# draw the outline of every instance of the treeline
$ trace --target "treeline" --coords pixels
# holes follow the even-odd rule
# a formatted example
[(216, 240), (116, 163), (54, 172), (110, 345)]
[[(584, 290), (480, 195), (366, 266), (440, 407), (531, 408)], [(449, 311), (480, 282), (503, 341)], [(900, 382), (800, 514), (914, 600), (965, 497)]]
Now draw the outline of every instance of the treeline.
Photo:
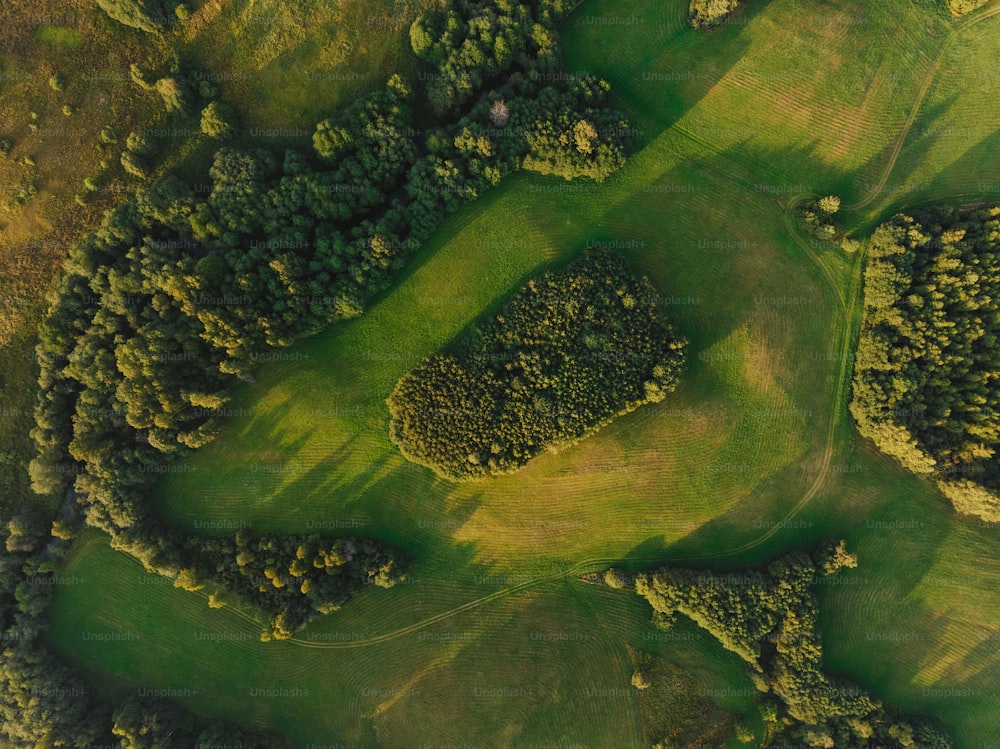
[[(811, 556), (798, 551), (774, 561), (763, 570), (742, 570), (737, 573), (715, 573), (711, 571), (665, 568), (635, 576), (634, 589), (654, 608), (654, 621), (659, 627), (670, 628), (679, 613), (689, 618), (749, 664), (751, 681), (760, 693), (759, 706), (771, 737), (776, 734), (800, 746), (847, 749), (869, 749), (874, 746), (901, 746), (916, 749), (950, 749), (948, 736), (924, 719), (886, 707), (852, 683), (829, 676), (822, 671), (822, 645), (818, 623), (818, 605), (809, 588), (818, 577), (836, 574), (841, 568), (857, 566), (857, 561), (842, 542), (825, 545)], [(628, 577), (614, 568), (605, 574), (607, 583), (620, 588)]]
[(0, 734), (6, 738), (5, 747), (89, 747), (100, 746), (184, 748), (228, 745), (264, 749), (275, 749), (286, 745), (279, 736), (254, 733), (227, 721), (200, 719), (179, 705), (163, 698), (134, 694), (117, 705), (99, 701), (81, 675), (48, 650), (43, 639), (47, 626), (46, 612), (57, 582), (56, 570), (69, 545), (59, 532), (53, 536), (50, 523), (38, 513), (25, 513), (0, 526), (0, 714)]
[[(38, 452), (29, 469), (36, 492), (57, 494), (82, 509), (84, 523), (110, 533), (111, 543), (187, 589), (218, 583), (272, 616), (266, 637), (287, 637), (313, 615), (335, 609), (364, 584), (388, 586), (400, 578), (400, 554), (375, 540), (308, 537), (208, 537), (183, 534), (161, 523), (148, 500), (153, 482), (176, 460), (213, 439), (231, 387), (237, 379), (250, 380), (258, 358), (332, 322), (357, 316), (372, 297), (385, 289), (420, 244), (445, 217), (521, 167), (570, 179), (583, 175), (601, 181), (622, 164), (632, 133), (622, 115), (606, 110), (608, 85), (594, 78), (548, 73), (557, 57), (559, 2), (530, 4), (531, 34), (504, 37), (512, 55), (498, 76), (487, 59), (465, 54), (474, 45), (484, 54), (499, 54), (483, 24), (525, 12), (511, 4), (455, 3), (444, 10), (447, 22), (433, 42), (436, 55), (461, 61), (463, 79), (477, 68), (485, 72), (426, 132), (413, 128), (413, 93), (397, 75), (340, 116), (317, 124), (310, 151), (221, 148), (213, 157), (206, 185), (191, 185), (173, 176), (163, 177), (111, 212), (70, 250), (48, 314), (38, 330), (39, 387), (33, 434)], [(19, 677), (0, 682), (8, 722), (0, 727), (15, 746), (37, 746), (67, 710), (64, 746), (83, 746), (106, 734), (103, 724), (80, 730), (91, 709), (59, 701), (74, 677), (31, 638)], [(168, 109), (194, 114), (203, 103), (202, 130), (213, 138), (228, 132), (228, 113), (210, 109), (217, 92), (191, 89), (179, 66), (157, 80), (135, 67), (132, 80), (159, 93)], [(154, 1), (102, 0), (101, 5), (118, 19), (142, 29), (167, 5)], [(150, 171), (150, 145), (135, 133), (127, 139), (123, 166), (141, 179)], [(8, 557), (16, 583), (29, 567)], [(30, 600), (39, 617), (48, 601), (36, 596)], [(129, 720), (150, 708), (130, 705)], [(417, 23), (429, 29), (436, 23), (428, 16)], [(210, 595), (210, 605), (218, 605), (225, 593)], [(546, 38), (546, 53), (531, 45)], [(453, 23), (467, 30), (448, 36)], [(73, 531), (58, 521), (62, 537)]]
[(513, 472), (547, 448), (563, 446), (587, 436), (616, 417), (651, 402), (658, 402), (676, 387), (683, 364), (685, 342), (660, 319), (656, 309), (657, 294), (647, 280), (634, 277), (621, 255), (596, 249), (586, 253), (563, 270), (545, 273), (530, 281), (489, 320), (478, 323), (452, 351), (431, 357), (400, 379), (388, 399), (391, 437), (406, 457), (452, 479), (465, 479)]
[(909, 215), (898, 214), (877, 229), (869, 240), (865, 284), (864, 320), (857, 351), (851, 409), (861, 434), (874, 440), (878, 447), (915, 473), (935, 476), (939, 487), (961, 513), (1000, 521), (1000, 465), (996, 460), (1000, 434), (1000, 206), (978, 210), (930, 209)]
[(34, 435), (39, 454), (29, 467), (34, 487), (40, 493), (72, 491), (85, 510), (86, 522), (111, 534), (115, 546), (142, 558), (148, 568), (174, 574), (178, 564), (173, 538), (151, 514), (145, 496), (165, 464), (212, 440), (234, 378), (250, 379), (256, 356), (337, 320), (357, 316), (371, 297), (384, 289), (417, 247), (449, 213), (476, 197), (531, 157), (534, 168), (598, 178), (619, 164), (627, 136), (623, 128), (547, 143), (542, 135), (572, 123), (624, 122), (604, 110), (608, 85), (586, 77), (549, 83), (517, 70), (505, 84), (505, 100), (487, 91), (465, 117), (422, 134), (413, 128), (411, 93), (397, 75), (336, 119), (320, 121), (313, 136), (313, 155), (290, 148), (278, 156), (266, 150), (219, 149), (209, 170), (210, 190), (198, 191), (176, 177), (164, 177), (106, 216), (102, 225), (71, 249), (51, 311), (41, 326), (38, 349), (41, 371)]
[[(175, 585), (188, 590), (203, 589), (207, 580), (218, 584), (271, 615), (270, 627), (262, 636), (263, 640), (288, 638), (316, 614), (328, 614), (340, 609), (357, 590), (367, 585), (389, 588), (405, 578), (399, 571), (402, 566), (398, 552), (376, 540), (350, 537), (331, 539), (314, 534), (307, 536), (254, 536), (242, 530), (234, 538), (186, 539), (186, 567), (179, 569)], [(213, 597), (209, 605), (221, 606), (223, 602)]]

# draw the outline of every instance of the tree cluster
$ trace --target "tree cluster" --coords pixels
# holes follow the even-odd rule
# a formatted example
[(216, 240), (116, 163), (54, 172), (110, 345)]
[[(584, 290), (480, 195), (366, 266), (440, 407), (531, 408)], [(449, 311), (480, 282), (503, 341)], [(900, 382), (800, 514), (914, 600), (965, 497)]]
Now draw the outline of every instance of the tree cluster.
[(1000, 442), (1000, 270), (1000, 207), (979, 210), (931, 209), (910, 215), (898, 214), (875, 231), (868, 243), (863, 327), (857, 351), (851, 408), (861, 433), (913, 472), (935, 476), (940, 487), (960, 512), (993, 521), (1000, 520), (1000, 466), (995, 459)]
[(812, 236), (818, 239), (830, 241), (835, 239), (841, 233), (834, 216), (839, 211), (841, 204), (840, 198), (834, 195), (829, 195), (819, 199), (806, 201), (798, 207), (798, 216), (805, 230)]
[(857, 560), (841, 542), (827, 544), (812, 555), (794, 551), (763, 568), (727, 573), (666, 567), (636, 576), (635, 589), (654, 609), (654, 621), (661, 627), (670, 627), (679, 613), (689, 618), (747, 663), (754, 686), (760, 691), (761, 715), (772, 724), (771, 730), (804, 747), (866, 749), (872, 746), (905, 746), (917, 749), (948, 749), (951, 745), (946, 735), (928, 721), (884, 706), (858, 686), (825, 674), (816, 600), (809, 587), (819, 576), (835, 574), (843, 567), (857, 567)]
[(188, 590), (202, 589), (206, 581), (214, 581), (271, 616), (270, 628), (264, 632), (264, 639), (287, 639), (316, 614), (327, 614), (340, 609), (356, 591), (367, 585), (389, 588), (402, 580), (400, 556), (394, 549), (376, 540), (347, 537), (332, 539), (313, 534), (308, 536), (254, 536), (240, 530), (233, 538), (187, 538), (185, 559), (189, 565), (179, 571), (176, 584)]
[(55, 588), (55, 573), (69, 545), (49, 531), (49, 520), (37, 513), (26, 513), (0, 524), (0, 721), (0, 736), (4, 736), (4, 746), (22, 748), (117, 746), (134, 748), (173, 747), (188, 749), (193, 746), (226, 745), (271, 749), (285, 745), (277, 736), (255, 734), (226, 721), (201, 719), (169, 700), (133, 695), (117, 706), (98, 700), (82, 676), (47, 649), (43, 638), (47, 625), (45, 613)]
[(822, 671), (822, 646), (818, 622), (818, 606), (809, 586), (820, 576), (834, 574), (843, 567), (856, 567), (857, 561), (841, 542), (826, 545), (811, 556), (796, 551), (771, 563), (766, 569), (726, 573), (674, 568), (664, 568), (637, 576), (634, 589), (652, 605), (658, 626), (669, 627), (679, 613), (689, 618), (749, 664), (751, 679), (761, 694), (761, 712), (775, 731), (801, 746), (823, 748), (864, 749), (874, 746), (904, 746), (916, 749), (948, 749), (951, 745), (945, 734), (924, 719), (886, 707), (852, 683), (830, 677)]
[(430, 9), (410, 26), (410, 40), (414, 54), (437, 72), (427, 75), (426, 96), (438, 116), (453, 113), (470, 101), (480, 90), (496, 83), (513, 68), (538, 74), (555, 71), (559, 64), (557, 23), (574, 5), (568, 0), (532, 0), (523, 4), (507, 0), (455, 0), (442, 9)]
[(722, 24), (739, 6), (741, 0), (691, 0), (689, 10), (689, 23), (696, 29), (708, 28)]
[(478, 323), (452, 351), (431, 357), (400, 379), (389, 398), (391, 437), (406, 457), (452, 479), (465, 479), (513, 472), (544, 450), (570, 444), (596, 431), (600, 426), (647, 403), (660, 401), (676, 386), (684, 359), (684, 342), (658, 317), (653, 287), (644, 279), (635, 278), (622, 257), (607, 250), (589, 251), (563, 270), (548, 272), (530, 281), (491, 319)]

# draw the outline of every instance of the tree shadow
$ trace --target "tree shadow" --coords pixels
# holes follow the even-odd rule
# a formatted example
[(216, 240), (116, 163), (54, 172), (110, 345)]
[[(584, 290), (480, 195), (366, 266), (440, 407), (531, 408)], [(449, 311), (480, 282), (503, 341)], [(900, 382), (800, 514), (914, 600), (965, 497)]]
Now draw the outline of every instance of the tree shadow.
[(606, 0), (590, 0), (576, 7), (562, 28), (565, 68), (594, 73), (612, 84), (612, 105), (624, 112), (638, 132), (636, 147), (639, 151), (672, 126), (701, 101), (743, 56), (749, 46), (743, 29), (770, 4), (770, 0), (748, 4), (730, 17), (727, 23), (711, 30), (695, 31), (687, 22), (688, 0), (668, 0), (660, 5), (646, 4), (633, 14), (628, 4)]

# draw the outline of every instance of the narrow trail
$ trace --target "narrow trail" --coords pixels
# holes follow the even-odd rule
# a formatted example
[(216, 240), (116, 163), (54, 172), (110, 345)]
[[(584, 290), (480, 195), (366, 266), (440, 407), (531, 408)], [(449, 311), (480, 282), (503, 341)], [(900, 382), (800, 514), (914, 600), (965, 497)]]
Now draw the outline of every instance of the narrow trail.
[(866, 197), (853, 204), (843, 207), (847, 210), (854, 211), (868, 206), (881, 194), (895, 167), (910, 132), (917, 119), (926, 97), (932, 87), (946, 55), (957, 38), (966, 30), (995, 16), (1000, 15), (1000, 5), (997, 5), (956, 23), (950, 28), (933, 61), (931, 68), (926, 74), (906, 120), (897, 137), (889, 159), (878, 182), (873, 185)]

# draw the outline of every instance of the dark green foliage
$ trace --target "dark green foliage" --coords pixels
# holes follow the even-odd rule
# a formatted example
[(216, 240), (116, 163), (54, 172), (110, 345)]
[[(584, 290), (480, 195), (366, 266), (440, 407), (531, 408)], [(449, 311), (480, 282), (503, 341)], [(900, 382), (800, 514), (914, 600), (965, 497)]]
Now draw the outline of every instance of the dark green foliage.
[[(271, 616), (267, 637), (287, 637), (312, 616), (337, 609), (362, 585), (390, 586), (399, 579), (400, 554), (373, 539), (187, 537), (162, 525), (151, 509), (147, 493), (158, 475), (187, 452), (210, 441), (234, 380), (249, 380), (254, 359), (334, 321), (359, 315), (370, 297), (385, 289), (417, 247), (449, 213), (483, 193), (521, 165), (532, 150), (526, 132), (562, 128), (578, 119), (601, 123), (603, 99), (588, 97), (591, 78), (547, 87), (516, 71), (504, 93), (484, 92), (488, 78), (460, 95), (475, 104), (459, 122), (435, 122), (427, 134), (413, 129), (409, 92), (397, 76), (342, 115), (317, 125), (314, 154), (223, 148), (211, 160), (208, 192), (197, 191), (173, 176), (160, 179), (105, 216), (102, 224), (71, 247), (49, 313), (38, 330), (39, 386), (33, 434), (38, 450), (29, 470), (35, 491), (67, 496), (67, 510), (111, 536), (111, 545), (189, 590), (218, 583)], [(274, 738), (258, 739), (229, 726), (199, 727), (162, 704), (146, 700), (124, 705), (114, 715), (120, 735), (111, 737), (111, 716), (78, 699), (51, 696), (23, 706), (24, 693), (38, 684), (71, 684), (76, 677), (29, 637), (26, 645), (4, 655), (0, 694), (4, 722), (0, 726), (16, 746), (151, 745), (168, 745), (174, 740), (275, 747)], [(207, 133), (223, 135), (230, 120), (220, 105), (207, 105), (219, 91), (175, 60), (165, 70), (149, 71), (132, 66), (132, 77), (143, 89), (156, 89), (176, 119), (192, 125), (191, 115), (202, 111)], [(40, 630), (40, 619), (26, 624), (10, 617), (41, 617), (49, 588), (20, 585), (28, 567), (0, 555), (0, 568), (12, 582), (2, 612), (5, 626)], [(44, 523), (21, 519), (2, 535), (12, 554), (41, 553), (66, 543), (49, 537), (50, 517)], [(531, 10), (536, 21), (525, 43), (537, 60), (554, 58), (553, 21), (569, 4), (545, 2)], [(149, 32), (168, 22), (159, 2), (100, 0), (111, 16)], [(156, 155), (151, 139), (133, 132), (120, 159), (128, 174), (149, 178)], [(595, 177), (601, 173), (583, 159), (564, 168)], [(472, 20), (483, 8), (467, 3), (455, 11)], [(502, 0), (496, 6), (509, 16), (522, 12)], [(600, 134), (614, 152), (623, 137)], [(103, 139), (107, 145), (118, 139), (109, 129)], [(209, 603), (227, 599), (217, 590)]]
[(319, 123), (313, 136), (313, 144), (317, 154), (334, 164), (336, 180), (356, 187), (368, 185), (383, 192), (396, 186), (407, 167), (413, 163), (417, 149), (415, 139), (418, 134), (412, 127), (412, 112), (408, 103), (409, 91), (398, 76), (392, 76), (385, 87), (358, 102), (336, 121), (326, 120)]
[(869, 258), (865, 276), (865, 310), (862, 334), (858, 346), (851, 409), (861, 433), (913, 472), (937, 476), (938, 484), (960, 512), (1000, 521), (1000, 467), (995, 459), (1000, 442), (1000, 388), (998, 384), (1000, 309), (1000, 207), (967, 212), (934, 209), (910, 216), (899, 214), (877, 229), (869, 241)]
[[(647, 599), (658, 616), (657, 622), (667, 626), (678, 613), (688, 617), (748, 663), (757, 689), (778, 699), (762, 698), (762, 715), (775, 719), (774, 724), (793, 745), (868, 749), (873, 746), (911, 746), (917, 749), (946, 749), (951, 746), (946, 736), (923, 719), (887, 708), (855, 685), (829, 676), (822, 671), (822, 648), (818, 622), (818, 607), (809, 587), (819, 575), (834, 574), (842, 567), (856, 566), (856, 560), (841, 543), (828, 545), (814, 554), (814, 560), (799, 551), (772, 562), (765, 570), (743, 570), (731, 573), (665, 568), (636, 576), (635, 591)], [(902, 734), (913, 737), (912, 744), (898, 740)]]
[(113, 726), (112, 733), (119, 738), (122, 749), (186, 749), (192, 746), (194, 737), (194, 729), (192, 716), (166, 700), (150, 697), (132, 696), (120, 705), (112, 715)]
[(436, 113), (440, 115), (454, 111), (469, 101), (477, 91), (509, 69), (517, 62), (526, 67), (551, 67), (555, 65), (556, 42), (555, 21), (560, 11), (554, 12), (553, 4), (545, 2), (515, 3), (502, 0), (464, 0), (453, 3), (442, 9), (432, 9), (416, 20), (410, 28), (411, 46), (417, 56), (430, 64), (437, 72), (427, 76), (427, 98)]
[(148, 32), (157, 32), (162, 30), (162, 25), (165, 15), (160, 0), (96, 0), (99, 7), (113, 19), (125, 25)]
[(689, 11), (689, 20), (692, 26), (697, 29), (712, 27), (723, 23), (738, 8), (740, 0), (691, 0)]
[(659, 319), (655, 309), (655, 292), (647, 281), (634, 278), (622, 257), (605, 251), (589, 252), (562, 271), (547, 273), (529, 282), (491, 320), (479, 323), (451, 353), (433, 356), (401, 379), (388, 399), (391, 437), (409, 459), (430, 467), (443, 476), (460, 479), (513, 472), (548, 447), (564, 446), (583, 438), (617, 416), (661, 399), (675, 387), (683, 364), (684, 341)]
[(241, 531), (234, 539), (194, 538), (185, 541), (193, 567), (181, 587), (194, 587), (198, 580), (213, 580), (271, 615), (271, 629), (265, 634), (280, 639), (287, 638), (318, 613), (325, 614), (338, 610), (358, 590), (367, 585), (389, 588), (403, 579), (398, 553), (386, 545), (372, 539), (346, 538), (329, 539), (318, 536), (255, 537)]

